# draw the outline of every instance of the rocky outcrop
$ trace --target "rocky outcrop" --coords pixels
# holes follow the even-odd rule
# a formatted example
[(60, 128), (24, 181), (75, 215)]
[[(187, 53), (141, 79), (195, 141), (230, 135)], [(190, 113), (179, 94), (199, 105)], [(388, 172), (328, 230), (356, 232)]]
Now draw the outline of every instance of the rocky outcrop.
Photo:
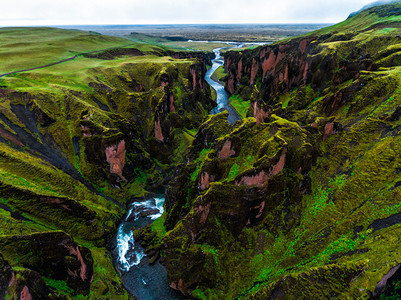
[[(18, 262), (26, 268), (53, 279), (65, 281), (69, 287), (73, 289), (78, 294), (88, 294), (93, 277), (93, 261), (91, 253), (87, 248), (78, 245), (66, 234), (62, 232), (49, 232), (8, 238), (4, 237), (0, 237), (0, 250), (6, 258), (13, 259), (16, 254), (19, 256)], [(23, 293), (28, 297), (29, 288), (23, 288)]]
[[(315, 45), (311, 42), (317, 40), (312, 38), (292, 40), (289, 44), (282, 44), (275, 46), (267, 46), (259, 48), (253, 52), (249, 51), (245, 51), (241, 55), (231, 52), (225, 56), (225, 60), (227, 72), (226, 86), (230, 93), (235, 93), (234, 87), (240, 83), (244, 85), (253, 85), (256, 81), (256, 77), (260, 77), (260, 83), (262, 88), (267, 88), (262, 93), (264, 98), (272, 97), (291, 88), (308, 82), (308, 75), (312, 73), (310, 67), (312, 63), (311, 58), (308, 58), (308, 53), (313, 53)], [(332, 70), (326, 70), (328, 73)]]
[(256, 120), (257, 124), (260, 124), (264, 122), (265, 120), (269, 115), (269, 111), (265, 111), (265, 109), (263, 108), (259, 108), (258, 103), (256, 100), (253, 105), (253, 116)]
[[(217, 136), (206, 156), (199, 163), (199, 158), (189, 162), (187, 168), (182, 168), (179, 177), (187, 173), (198, 174), (195, 184), (179, 180), (172, 182), (167, 192), (168, 205), (166, 206), (170, 231), (164, 240), (163, 251), (171, 285), (188, 295), (198, 285), (216, 286), (210, 282), (210, 277), (218, 269), (227, 267), (224, 261), (219, 261), (211, 266), (209, 261), (215, 253), (223, 251), (223, 247), (234, 247), (235, 241), (240, 237), (243, 230), (257, 226), (270, 215), (276, 215), (278, 207), (290, 207), (299, 201), (299, 196), (308, 191), (308, 176), (297, 178), (284, 176), (284, 172), (308, 174), (316, 155), (312, 146), (308, 144), (309, 134), (295, 124), (285, 122), (276, 116), (272, 116), (275, 121), (268, 127), (261, 128), (254, 120), (240, 125), (226, 136), (223, 130), (219, 133), (225, 137), (223, 141)], [(250, 158), (254, 161), (245, 168), (238, 170), (236, 176), (230, 175), (237, 166), (233, 162)], [(280, 228), (289, 228), (289, 220), (297, 222), (293, 215), (289, 214), (285, 217), (288, 222), (278, 222), (272, 226), (272, 231)], [(206, 134), (206, 128), (201, 128), (196, 138), (202, 145), (207, 144), (205, 140), (201, 141), (201, 136), (206, 139), (211, 138)], [(170, 222), (176, 215), (181, 216), (181, 222), (173, 228)], [(209, 121), (218, 128), (218, 115)], [(194, 211), (183, 210), (181, 206), (192, 206)], [(206, 244), (213, 248), (212, 253), (202, 246)], [(259, 154), (255, 157), (249, 156), (253, 151)], [(283, 137), (276, 142), (272, 142), (278, 136)], [(185, 190), (186, 194), (180, 195), (181, 190)], [(228, 183), (227, 176), (233, 177)]]
[[(60, 74), (50, 65), (40, 70), (40, 75), (35, 69), (20, 75), (11, 74), (1, 79), (0, 96), (0, 195), (0, 240), (5, 239), (18, 249), (14, 251), (0, 249), (16, 270), (15, 277), (18, 284), (13, 286), (10, 297), (40, 299), (56, 295), (58, 290), (72, 297), (81, 294), (97, 299), (102, 297), (127, 298), (127, 294), (107, 252), (118, 222), (129, 199), (147, 194), (146, 189), (158, 187), (165, 178), (169, 178), (177, 163), (181, 163), (191, 140), (185, 132), (199, 128), (203, 120), (215, 104), (211, 98), (210, 88), (204, 81), (206, 61), (210, 62), (210, 55), (203, 53), (168, 51), (154, 45), (143, 51), (132, 47), (106, 47), (102, 43), (121, 45), (127, 42), (108, 36), (79, 34), (60, 45), (60, 51), (71, 52), (70, 46), (79, 44), (84, 48), (90, 45), (104, 51), (89, 51), (83, 55), (86, 65), (81, 69), (81, 61), (69, 60), (78, 70), (73, 72), (68, 67)], [(70, 32), (54, 29), (26, 29), (21, 31), (32, 33), (32, 46), (36, 36), (52, 36), (55, 40)], [(47, 231), (59, 234), (62, 230), (80, 243), (68, 241), (65, 247)], [(23, 252), (23, 243), (36, 250), (31, 254)], [(98, 267), (93, 270), (92, 253)], [(53, 248), (45, 240), (45, 236), (54, 243)], [(44, 251), (33, 240), (43, 243)], [(53, 270), (51, 266), (57, 266), (59, 273)], [(19, 258), (26, 254), (27, 260)], [(115, 65), (111, 60), (120, 62)]]
[(5, 294), (9, 286), (13, 284), (15, 276), (13, 271), (11, 267), (8, 262), (4, 259), (1, 253), (0, 254), (0, 299), (4, 299), (5, 298)]
[[(401, 40), (393, 34), (400, 28), (390, 20), (401, 11), (401, 4), (364, 11), (353, 20), (298, 38), (250, 50), (228, 52), (225, 56), (227, 73), (226, 90), (251, 103), (247, 118), (230, 126), (222, 120), (224, 114), (211, 117), (201, 126), (183, 165), (178, 168), (166, 194), (166, 234), (161, 242), (162, 256), (169, 275), (169, 284), (188, 297), (199, 299), (210, 298), (270, 299), (283, 298), (367, 298), (400, 295), (400, 273), (399, 260), (401, 183), (399, 182), (400, 146), (399, 70), (401, 62), (396, 56)], [(366, 24), (367, 19), (378, 23)]]
[(219, 152), (218, 157), (221, 159), (225, 159), (229, 158), (234, 155), (235, 155), (235, 151), (232, 148), (232, 142), (230, 140), (226, 140), (222, 148)]
[(160, 119), (157, 119), (157, 121), (155, 121), (155, 137), (158, 141), (162, 142), (164, 141), (164, 137), (162, 131), (162, 129), (160, 123)]
[(15, 298), (22, 299), (32, 300), (33, 299), (69, 299), (65, 296), (55, 291), (55, 288), (48, 285), (46, 283), (38, 272), (26, 269), (19, 270), (15, 272), (14, 280), (7, 290), (7, 296), (14, 296)]
[(117, 144), (106, 147), (105, 154), (106, 152), (106, 159), (107, 161), (110, 165), (110, 173), (118, 175), (123, 181), (128, 181), (124, 178), (123, 174), (123, 170), (125, 165), (125, 154), (126, 156), (125, 142), (124, 140), (120, 140)]
[[(225, 60), (227, 73), (226, 88), (230, 93), (235, 93), (238, 86), (250, 86), (257, 85), (259, 92), (258, 105), (253, 107), (254, 117), (261, 120), (269, 109), (259, 107), (269, 106), (273, 107), (279, 96), (298, 87), (309, 85), (316, 91), (322, 91), (331, 84), (338, 85), (352, 79), (358, 79), (362, 71), (372, 71), (375, 67), (371, 56), (362, 48), (352, 48), (353, 56), (357, 59), (350, 61), (341, 57), (334, 51), (322, 50), (321, 44), (330, 39), (331, 35), (311, 35), (304, 38), (298, 38), (272, 46), (266, 46), (253, 50), (244, 51), (240, 54), (236, 52), (230, 52), (225, 55)], [(308, 103), (301, 103), (303, 108)]]

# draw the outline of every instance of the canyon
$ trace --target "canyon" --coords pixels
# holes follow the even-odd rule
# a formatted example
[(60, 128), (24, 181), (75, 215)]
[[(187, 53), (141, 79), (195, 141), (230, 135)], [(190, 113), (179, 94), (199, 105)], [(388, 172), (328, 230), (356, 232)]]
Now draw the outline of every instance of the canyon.
[[(400, 296), (400, 271), (401, 177), (400, 173), (401, 83), (401, 3), (393, 3), (367, 9), (341, 23), (272, 44), (220, 53), (180, 51), (145, 43), (127, 45), (124, 39), (83, 32), (46, 28), (0, 29), (0, 38), (14, 46), (18, 41), (9, 39), (15, 32), (46, 41), (37, 52), (52, 51), (56, 62), (76, 55), (76, 59), (40, 69), (31, 68), (52, 64), (31, 51), (35, 61), (13, 56), (0, 64), (6, 74), (0, 81), (0, 299), (128, 299), (134, 295), (139, 298), (246, 299), (382, 298)], [(225, 104), (219, 107), (212, 97), (210, 75), (224, 59), (225, 74), (222, 98)], [(242, 118), (233, 114), (238, 106), (245, 110)], [(131, 267), (135, 269), (136, 279), (126, 279)], [(230, 102), (233, 108), (221, 111)], [(82, 41), (78, 50), (75, 40)]]

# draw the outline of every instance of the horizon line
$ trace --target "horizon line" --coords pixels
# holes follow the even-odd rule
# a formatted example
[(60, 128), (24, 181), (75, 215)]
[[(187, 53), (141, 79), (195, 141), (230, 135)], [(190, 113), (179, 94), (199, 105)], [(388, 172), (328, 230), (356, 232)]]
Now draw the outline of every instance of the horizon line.
[(247, 23), (242, 23), (148, 23), (126, 24), (109, 23), (107, 24), (57, 24), (59, 25), (52, 24), (18, 25), (0, 25), (0, 28), (11, 27), (49, 27), (70, 26), (189, 26), (212, 25), (269, 25), (331, 25), (337, 23), (329, 22), (296, 22), (288, 23), (284, 22), (264, 23)]

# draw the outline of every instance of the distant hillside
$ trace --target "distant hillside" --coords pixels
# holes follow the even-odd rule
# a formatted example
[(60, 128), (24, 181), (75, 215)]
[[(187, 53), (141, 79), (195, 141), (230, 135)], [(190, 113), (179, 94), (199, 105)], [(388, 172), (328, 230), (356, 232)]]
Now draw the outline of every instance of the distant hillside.
[(350, 18), (367, 9), (378, 6), (388, 4), (399, 2), (401, 1), (399, 0), (380, 0), (371, 3), (364, 6), (359, 10), (350, 14), (348, 17), (349, 18)]

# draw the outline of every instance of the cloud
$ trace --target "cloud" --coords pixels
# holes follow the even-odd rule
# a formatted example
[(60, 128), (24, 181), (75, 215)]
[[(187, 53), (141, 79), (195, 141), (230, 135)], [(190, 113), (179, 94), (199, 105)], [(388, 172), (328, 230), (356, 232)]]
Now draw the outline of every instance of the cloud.
[(326, 1), (320, 0), (297, 1), (293, 0), (174, 0), (167, 1), (163, 0), (73, 0), (15, 0), (2, 3), (0, 14), (0, 26), (33, 25), (58, 25), (81, 24), (118, 24), (193, 23), (303, 23), (337, 22), (346, 18), (350, 12), (360, 9), (364, 5), (368, 4), (371, 0), (330, 0)]

